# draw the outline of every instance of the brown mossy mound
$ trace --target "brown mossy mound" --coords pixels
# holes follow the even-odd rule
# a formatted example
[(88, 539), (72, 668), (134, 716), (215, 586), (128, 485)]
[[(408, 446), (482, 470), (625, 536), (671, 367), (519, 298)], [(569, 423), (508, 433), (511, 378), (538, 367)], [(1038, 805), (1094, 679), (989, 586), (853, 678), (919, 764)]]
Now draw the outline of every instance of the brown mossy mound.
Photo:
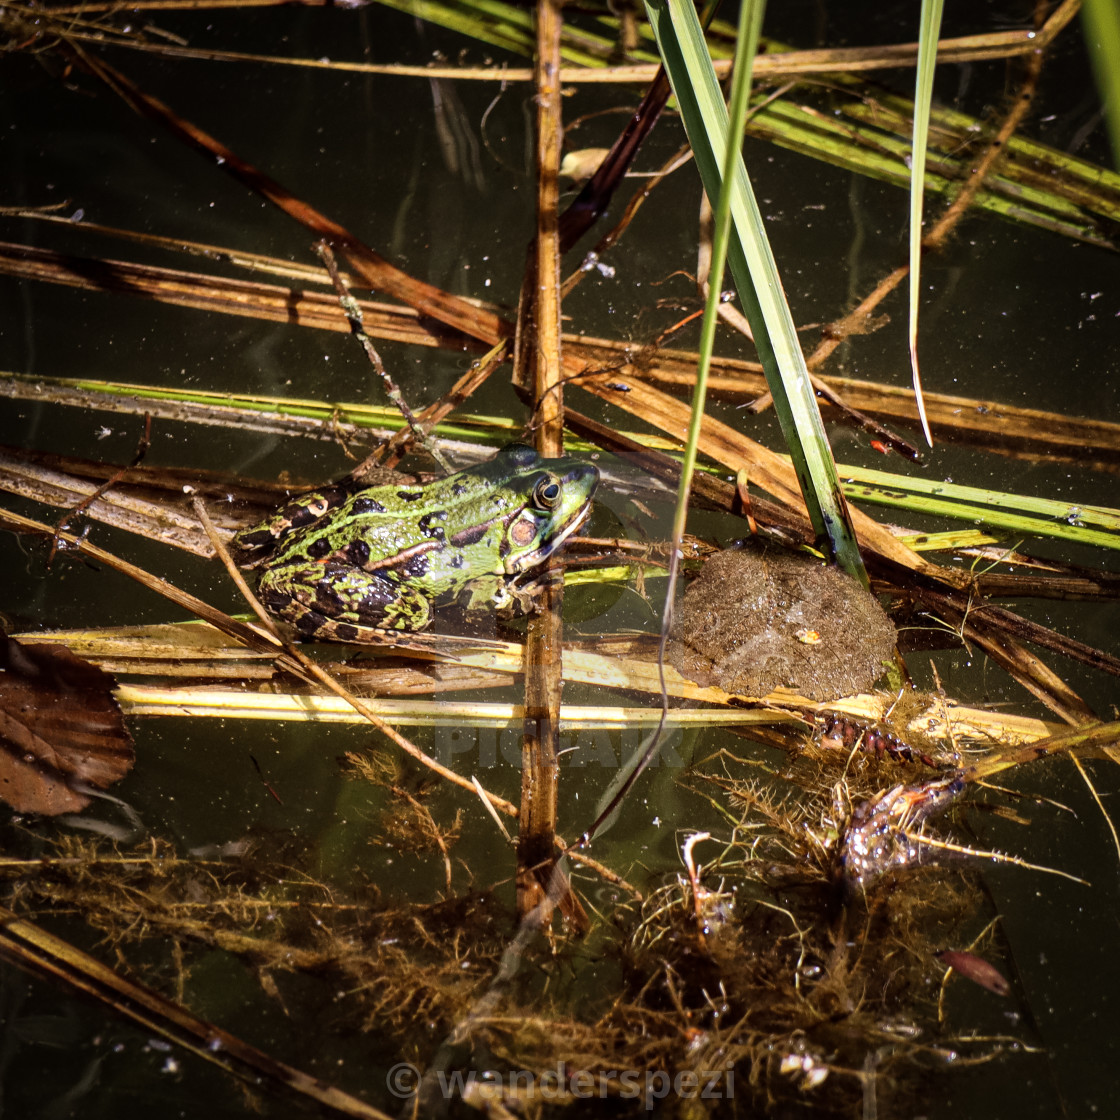
[(745, 548), (715, 553), (685, 593), (669, 648), (669, 660), (681, 673), (701, 683), (714, 684), (732, 693), (759, 698), (779, 687), (790, 688), (813, 700), (826, 700), (866, 690), (881, 675), (897, 641), (895, 628), (875, 597), (840, 570), (809, 557), (751, 543)]

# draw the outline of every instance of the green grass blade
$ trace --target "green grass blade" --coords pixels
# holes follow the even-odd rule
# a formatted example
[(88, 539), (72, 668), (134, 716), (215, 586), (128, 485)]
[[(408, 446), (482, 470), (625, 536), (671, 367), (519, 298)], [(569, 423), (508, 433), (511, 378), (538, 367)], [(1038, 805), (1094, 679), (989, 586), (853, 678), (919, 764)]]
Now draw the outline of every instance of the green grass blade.
[(1115, 0), (1083, 0), (1082, 13), (1085, 37), (1093, 67), (1096, 82), (1104, 108), (1111, 146), (1114, 166), (1120, 169), (1120, 7)]
[[(383, 5), (400, 11), (416, 18), (460, 33), (466, 36), (515, 53), (531, 57), (535, 48), (533, 9), (492, 0), (377, 0)], [(605, 65), (615, 44), (607, 37), (587, 34), (572, 28), (567, 31), (561, 53), (564, 63), (592, 66)]]
[(1120, 510), (1092, 505), (1080, 505), (1058, 500), (1004, 492), (844, 465), (839, 468), (847, 498), (920, 514), (949, 518), (975, 525), (1120, 551)]
[(695, 12), (688, 0), (647, 0), (646, 7), (708, 196), (717, 201), (725, 188), (733, 222), (727, 256), (775, 402), (775, 407), (815, 529), (842, 567), (861, 580), (866, 578), (799, 343), (761, 217), (741, 156), (736, 154), (734, 175), (722, 185), (721, 158), (727, 147), (729, 129), (727, 112)]
[[(731, 191), (722, 190), (714, 201), (712, 251), (708, 282), (708, 292), (699, 341), (696, 381), (691, 404), (691, 417), (683, 456), (679, 489), (673, 529), (674, 557), (684, 536), (692, 477), (695, 469), (700, 431), (706, 404), (707, 383), (715, 342), (731, 226)], [(730, 112), (730, 126), (724, 150), (722, 178), (727, 182), (733, 175), (739, 149), (731, 138), (742, 134), (750, 96), (752, 62), (756, 52), (765, 1), (742, 0)]]
[(933, 80), (943, 4), (942, 0), (923, 0), (916, 77), (911, 166), (909, 264), (909, 346), (914, 390), (917, 409), (927, 443), (932, 447), (933, 442), (922, 395), (917, 346), (919, 309), (923, 198)]

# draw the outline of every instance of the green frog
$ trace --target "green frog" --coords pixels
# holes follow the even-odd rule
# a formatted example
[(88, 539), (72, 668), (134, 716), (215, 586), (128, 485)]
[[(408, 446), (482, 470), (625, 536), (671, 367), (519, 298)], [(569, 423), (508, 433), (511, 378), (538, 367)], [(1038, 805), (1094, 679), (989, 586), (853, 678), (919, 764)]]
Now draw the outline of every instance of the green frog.
[(258, 595), (270, 612), (291, 623), (306, 638), (350, 642), (377, 641), (388, 631), (420, 632), (429, 625), (435, 603), (459, 601), (467, 609), (494, 608), (505, 614), (530, 610), (533, 588), (531, 573), (555, 552), (586, 516), (599, 478), (596, 467), (573, 459), (543, 459), (532, 447), (510, 443), (485, 463), (427, 483), (375, 485), (355, 491), (339, 485), (298, 497), (262, 523), (239, 532), (234, 540), (243, 567), (261, 567)]

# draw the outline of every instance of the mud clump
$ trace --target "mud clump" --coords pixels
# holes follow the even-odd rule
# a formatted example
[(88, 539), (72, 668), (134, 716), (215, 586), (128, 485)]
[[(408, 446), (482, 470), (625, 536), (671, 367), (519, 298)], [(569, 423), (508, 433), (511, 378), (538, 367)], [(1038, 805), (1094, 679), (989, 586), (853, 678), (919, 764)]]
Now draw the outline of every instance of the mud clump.
[(677, 615), (668, 652), (669, 661), (684, 675), (703, 684), (715, 684), (729, 693), (762, 698), (777, 687), (790, 688), (813, 700), (829, 700), (868, 689), (883, 672), (896, 644), (896, 630), (876, 598), (843, 572), (812, 558), (752, 544), (746, 548), (716, 553), (707, 560), (699, 577), (688, 587)]

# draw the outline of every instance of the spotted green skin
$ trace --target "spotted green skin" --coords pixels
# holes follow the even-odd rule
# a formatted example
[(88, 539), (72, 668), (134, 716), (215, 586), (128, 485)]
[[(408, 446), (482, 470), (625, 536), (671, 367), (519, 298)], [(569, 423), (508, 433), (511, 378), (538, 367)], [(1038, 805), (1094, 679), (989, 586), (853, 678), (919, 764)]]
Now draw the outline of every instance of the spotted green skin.
[(570, 459), (542, 459), (531, 447), (510, 443), (486, 463), (425, 484), (379, 485), (352, 492), (338, 487), (303, 495), (263, 522), (236, 534), (235, 543), (242, 566), (262, 568), (258, 596), (273, 615), (292, 623), (304, 637), (348, 642), (379, 641), (387, 631), (421, 632), (431, 623), (433, 604), (456, 601), (471, 611), (490, 607), (506, 613), (527, 611), (532, 592), (531, 573), (551, 555), (586, 516), (599, 476), (596, 467)]

